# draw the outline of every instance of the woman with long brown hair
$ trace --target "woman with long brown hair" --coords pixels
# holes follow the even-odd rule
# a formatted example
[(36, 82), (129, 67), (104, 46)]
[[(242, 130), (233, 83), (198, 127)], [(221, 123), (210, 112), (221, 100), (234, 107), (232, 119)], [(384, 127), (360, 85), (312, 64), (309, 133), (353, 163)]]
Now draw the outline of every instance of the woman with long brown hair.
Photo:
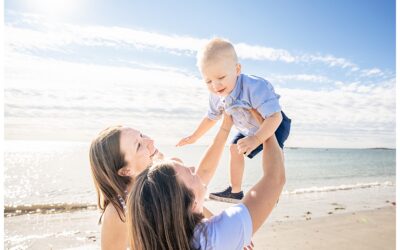
[(250, 190), (245, 196), (240, 204), (230, 207), (219, 214), (209, 219), (204, 219), (202, 212), (203, 204), (206, 192), (206, 187), (213, 175), (223, 150), (232, 122), (226, 122), (224, 117), (224, 122), (216, 137), (214, 142), (207, 151), (197, 169), (187, 167), (176, 161), (161, 161), (152, 165), (137, 176), (128, 200), (127, 219), (131, 249), (138, 250), (169, 250), (178, 249), (182, 250), (197, 249), (242, 249), (249, 245), (253, 234), (260, 228), (275, 206), (285, 183), (285, 173), (282, 152), (274, 136), (263, 143), (264, 148), (263, 155), (263, 176)]
[(136, 176), (148, 166), (149, 166), (154, 158), (162, 158), (162, 154), (155, 148), (153, 140), (134, 129), (120, 126), (114, 126), (104, 130), (92, 141), (89, 155), (92, 174), (97, 194), (98, 206), (103, 213), (99, 221), (102, 225), (101, 234), (101, 245), (102, 249), (126, 249), (128, 244), (128, 237), (125, 219), (126, 196), (130, 190)]
[[(153, 140), (139, 131), (134, 129), (120, 126), (114, 126), (104, 130), (92, 141), (90, 149), (90, 160), (91, 170), (97, 194), (98, 202), (98, 206), (103, 213), (99, 221), (102, 225), (101, 232), (101, 245), (102, 249), (126, 249), (128, 245), (128, 233), (125, 215), (126, 201), (127, 195), (135, 182), (136, 176), (152, 164), (153, 161), (163, 159), (163, 155), (156, 148)], [(207, 216), (212, 215), (206, 208), (203, 213)], [(204, 168), (204, 171), (209, 171), (210, 175), (215, 169), (208, 169)], [(225, 126), (225, 117), (222, 125)], [(180, 161), (179, 159), (171, 158), (176, 161)]]

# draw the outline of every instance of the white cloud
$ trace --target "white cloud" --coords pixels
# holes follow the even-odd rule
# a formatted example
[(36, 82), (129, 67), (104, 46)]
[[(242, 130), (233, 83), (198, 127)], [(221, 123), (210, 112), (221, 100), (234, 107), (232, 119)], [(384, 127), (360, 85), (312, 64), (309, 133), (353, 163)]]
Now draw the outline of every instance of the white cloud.
[(368, 69), (362, 70), (362, 76), (367, 76), (365, 77), (374, 76), (382, 76), (385, 74), (378, 68), (371, 68), (373, 69)]
[(294, 75), (272, 75), (271, 77), (279, 82), (282, 82), (290, 80), (301, 81), (307, 82), (324, 83), (334, 83), (335, 81), (328, 78), (328, 77), (320, 75), (304, 74), (296, 74)]
[(276, 61), (282, 61), (288, 63), (292, 63), (296, 61), (297, 59), (287, 51), (282, 49), (277, 49), (260, 46), (248, 45), (243, 43), (239, 43), (234, 46), (237, 51), (238, 56), (243, 59), (263, 60)]
[[(5, 28), (5, 80), (5, 122), (6, 138), (36, 137), (42, 139), (42, 135), (89, 140), (93, 132), (111, 124), (120, 123), (132, 125), (145, 130), (158, 138), (163, 138), (163, 143), (172, 144), (178, 138), (193, 130), (204, 113), (207, 105), (207, 93), (201, 80), (188, 71), (168, 66), (116, 58), (115, 60), (126, 66), (109, 66), (94, 64), (71, 62), (32, 56), (25, 52), (39, 51), (44, 56), (46, 50), (67, 53), (75, 46), (122, 48), (149, 49), (165, 51), (173, 54), (194, 56), (195, 52), (206, 40), (192, 37), (163, 34), (119, 27), (85, 26), (45, 22), (38, 17), (22, 15), (23, 25), (19, 23), (6, 23)], [(286, 50), (239, 43), (235, 45), (240, 58), (255, 60), (278, 61), (286, 63), (317, 63), (357, 73), (361, 77), (371, 78), (374, 82), (367, 85), (360, 79), (336, 80), (320, 74), (292, 74), (288, 75), (271, 73), (272, 78), (280, 82), (292, 80), (296, 81), (331, 84), (329, 89), (315, 90), (275, 88), (281, 96), (282, 107), (293, 120), (293, 130), (287, 146), (332, 147), (394, 147), (395, 143), (395, 80), (391, 79), (385, 82), (379, 82), (376, 77), (387, 78), (386, 73), (377, 68), (361, 69), (354, 63), (344, 58), (338, 58), (331, 55), (295, 55)], [(210, 133), (202, 142), (211, 137)], [(62, 133), (67, 130), (74, 132)]]
[(67, 62), (14, 54), (7, 54), (5, 65), (5, 124), (6, 138), (33, 139), (67, 139), (90, 140), (91, 134), (113, 124), (126, 124), (140, 128), (160, 138), (162, 143), (190, 133), (205, 112), (207, 103), (207, 91), (203, 83), (197, 78), (180, 72), (170, 67), (156, 66), (152, 68), (141, 69), (129, 67), (119, 67)]
[(373, 144), (391, 147), (395, 147), (395, 85), (392, 80), (377, 86), (371, 86), (367, 87), (356, 83), (331, 90), (310, 90), (288, 89), (276, 88), (281, 95), (281, 101), (287, 112), (293, 118), (293, 122), (296, 133), (300, 136), (308, 135), (316, 139), (317, 137), (336, 138), (347, 138), (342, 145), (353, 145), (359, 147), (366, 147)]
[(359, 69), (359, 67), (355, 64), (348, 60), (344, 58), (341, 58), (335, 57), (331, 55), (324, 56), (318, 55), (303, 55), (300, 60), (304, 62), (321, 62), (331, 67), (340, 67), (344, 69), (349, 68), (352, 72), (360, 70)]
[[(26, 26), (19, 23), (6, 23), (5, 27), (6, 41), (6, 49), (16, 49), (20, 51), (36, 49), (64, 51), (66, 45), (97, 46), (120, 48), (150, 49), (163, 50), (174, 54), (183, 55), (189, 55), (194, 56), (197, 51), (207, 40), (188, 36), (165, 34), (120, 27), (94, 26), (82, 26), (52, 22), (47, 22), (39, 16), (16, 13), (11, 13), (20, 17), (20, 22), (27, 24), (30, 28), (18, 26)], [(344, 58), (340, 58), (330, 55), (317, 55), (311, 54), (295, 55), (286, 50), (261, 46), (251, 45), (243, 43), (235, 44), (239, 57), (243, 59), (274, 61), (279, 61), (287, 63), (320, 63), (327, 66), (350, 70), (352, 72), (356, 72), (361, 69), (354, 63)], [(364, 73), (363, 76), (376, 75), (377, 68)]]
[[(145, 69), (67, 62), (40, 58), (8, 52), (5, 59), (5, 128), (6, 138), (37, 137), (35, 138), (58, 137), (65, 139), (77, 137), (81, 140), (90, 140), (93, 134), (106, 126), (118, 123), (127, 124), (144, 130), (165, 144), (176, 144), (176, 139), (189, 133), (193, 130), (205, 112), (207, 105), (207, 92), (201, 80), (187, 73), (183, 73), (173, 68), (156, 65), (152, 69), (149, 64)], [(338, 85), (332, 90), (311, 90), (276, 88), (281, 97), (281, 103), (284, 110), (293, 120), (292, 135), (287, 144), (289, 146), (332, 147), (357, 147), (376, 146), (395, 147), (395, 79), (372, 86), (363, 86), (358, 82)], [(323, 76), (305, 75), (288, 76), (300, 79), (323, 80)], [(207, 143), (213, 134), (209, 133), (200, 143)]]

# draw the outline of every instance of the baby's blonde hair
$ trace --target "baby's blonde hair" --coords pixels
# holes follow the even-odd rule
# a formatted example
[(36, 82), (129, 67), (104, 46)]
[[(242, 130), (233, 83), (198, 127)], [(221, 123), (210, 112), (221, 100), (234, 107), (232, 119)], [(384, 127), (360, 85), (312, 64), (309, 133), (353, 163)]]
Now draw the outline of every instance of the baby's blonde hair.
[(232, 44), (227, 40), (220, 38), (213, 38), (201, 49), (198, 51), (197, 56), (197, 66), (200, 70), (205, 63), (214, 62), (221, 59), (226, 60), (232, 60), (235, 64), (238, 63), (237, 55), (235, 50)]

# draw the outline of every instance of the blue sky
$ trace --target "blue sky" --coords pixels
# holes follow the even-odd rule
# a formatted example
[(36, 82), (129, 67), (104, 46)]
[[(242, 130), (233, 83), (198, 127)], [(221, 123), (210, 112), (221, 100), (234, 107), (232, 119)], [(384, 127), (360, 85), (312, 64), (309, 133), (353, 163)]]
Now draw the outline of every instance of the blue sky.
[[(254, 1), (250, 4), (242, 1), (198, 1), (194, 2), (180, 1), (96, 1), (82, 0), (78, 10), (59, 17), (58, 19), (80, 24), (114, 26), (141, 29), (155, 32), (202, 37), (208, 37), (215, 35), (226, 37), (235, 42), (265, 45), (276, 48), (281, 48), (301, 52), (319, 52), (323, 54), (332, 54), (354, 60), (367, 67), (373, 67), (377, 64), (393, 69), (395, 62), (395, 1), (363, 0), (348, 1), (344, 0), (335, 1), (331, 0), (325, 1), (318, 0), (296, 1)], [(26, 0), (5, 1), (5, 10), (10, 10), (41, 13), (41, 11), (26, 4)]]
[[(181, 124), (182, 128), (174, 137), (184, 136), (184, 131), (190, 132), (204, 113), (205, 105), (185, 101), (186, 96), (198, 90), (200, 99), (207, 97), (195, 64), (195, 55), (198, 48), (210, 37), (219, 36), (229, 39), (235, 46), (245, 73), (259, 75), (271, 81), (281, 96), (281, 104), (294, 121), (292, 135), (288, 142), (289, 146), (326, 147), (395, 147), (395, 1), (327, 1), (227, 1), (112, 1), (76, 0), (30, 1), (5, 1), (6, 81), (5, 122), (6, 138), (13, 139), (23, 125), (34, 126), (51, 118), (53, 111), (41, 112), (40, 121), (31, 115), (36, 112), (31, 102), (24, 102), (28, 97), (15, 94), (15, 88), (43, 89), (70, 88), (72, 82), (91, 91), (89, 82), (97, 82), (99, 87), (104, 85), (104, 99), (110, 84), (117, 82), (143, 89), (136, 76), (140, 75), (148, 81), (146, 87), (150, 91), (156, 87), (166, 89), (162, 99), (158, 97), (154, 105), (143, 106), (143, 110), (155, 110), (158, 105), (164, 106), (166, 102), (187, 107), (190, 121), (177, 119), (171, 121)], [(68, 103), (62, 104), (61, 98), (48, 100), (54, 105), (68, 110)], [(36, 73), (50, 65), (53, 69), (54, 75)], [(15, 114), (23, 109), (30, 118), (23, 121)], [(93, 100), (88, 93), (85, 103), (75, 104), (83, 109)], [(89, 66), (91, 74), (79, 75), (80, 69)], [(88, 122), (87, 131), (98, 129), (97, 125)], [(51, 130), (66, 129), (65, 125), (53, 125)], [(84, 134), (78, 138), (84, 140), (90, 135)], [(117, 105), (130, 105), (128, 100)], [(99, 109), (109, 108), (105, 102)], [(131, 104), (136, 106), (140, 104), (131, 99)], [(169, 138), (164, 143), (171, 143), (175, 139)], [(180, 82), (172, 87), (168, 82)], [(171, 94), (182, 90), (182, 95)], [(153, 120), (155, 129), (159, 121)], [(103, 123), (116, 121), (110, 118)], [(164, 80), (166, 85), (156, 85)], [(156, 135), (164, 135), (160, 130)]]

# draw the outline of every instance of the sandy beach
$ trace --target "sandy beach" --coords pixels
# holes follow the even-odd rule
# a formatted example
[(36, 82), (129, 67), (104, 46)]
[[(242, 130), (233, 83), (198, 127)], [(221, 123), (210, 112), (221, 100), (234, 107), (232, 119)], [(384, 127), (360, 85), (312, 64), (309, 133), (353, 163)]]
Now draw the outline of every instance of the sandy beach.
[(365, 250), (380, 249), (395, 249), (396, 215), (396, 211), (395, 206), (372, 210), (341, 214), (334, 214), (324, 217), (313, 219), (312, 214), (306, 216), (304, 220), (300, 221), (275, 222), (270, 224), (265, 224), (256, 234), (253, 241), (257, 249), (295, 249), (299, 250), (314, 249), (334, 250), (341, 249), (361, 249)]
[[(394, 205), (378, 208), (378, 209), (347, 213), (333, 214), (322, 217), (313, 218), (313, 214), (305, 214), (304, 219), (288, 220), (279, 220), (265, 223), (261, 229), (257, 232), (253, 239), (256, 249), (365, 249), (395, 249), (395, 224), (396, 210)], [(61, 213), (44, 215), (40, 214), (31, 214), (5, 218), (5, 226), (6, 234), (15, 235), (13, 242), (7, 240), (4, 245), (6, 249), (15, 249), (19, 240), (24, 240), (23, 247), (29, 249), (100, 249), (100, 227), (96, 224), (99, 217), (97, 211), (88, 210), (68, 213)], [(26, 220), (37, 221), (30, 225), (25, 225)], [(20, 227), (25, 223), (22, 231)], [(17, 238), (22, 235), (26, 237)]]

